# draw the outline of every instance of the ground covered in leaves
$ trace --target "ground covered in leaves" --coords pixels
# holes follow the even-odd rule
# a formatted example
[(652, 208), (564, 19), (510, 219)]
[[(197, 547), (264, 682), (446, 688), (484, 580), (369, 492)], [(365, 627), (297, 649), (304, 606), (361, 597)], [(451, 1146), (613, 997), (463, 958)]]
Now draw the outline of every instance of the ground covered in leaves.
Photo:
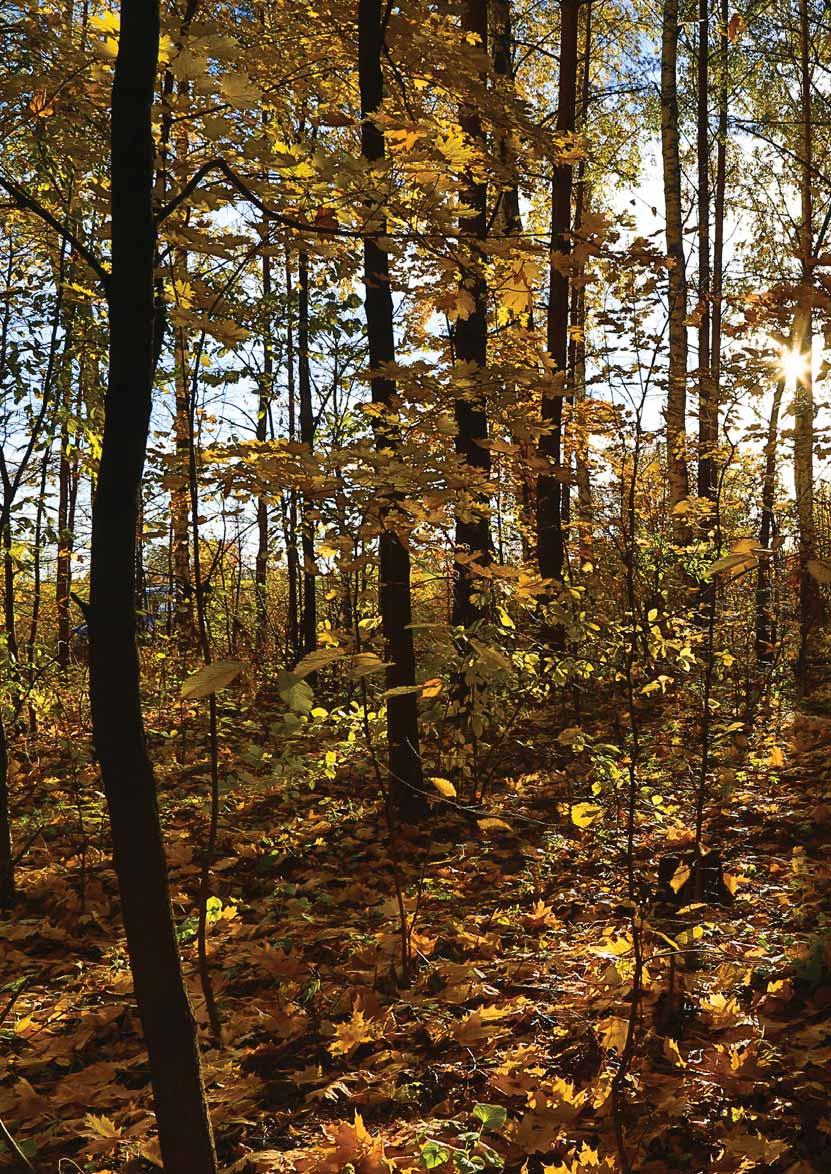
[[(434, 1169), (461, 1174), (484, 1169), (575, 1174), (583, 1170), (816, 1172), (831, 1170), (831, 927), (831, 867), (825, 847), (831, 824), (831, 721), (769, 714), (723, 758), (706, 837), (722, 851), (730, 902), (668, 903), (657, 890), (658, 861), (688, 842), (692, 781), (673, 772), (673, 749), (684, 733), (663, 725), (645, 733), (636, 843), (637, 913), (628, 901), (623, 852), (624, 783), (601, 792), (578, 735), (540, 713), (529, 736), (510, 740), (480, 810), (471, 812), (439, 781), (431, 833), (401, 838), (393, 857), (370, 771), (288, 788), (270, 781), (267, 765), (239, 770), (240, 747), (224, 739), (221, 836), (210, 908), (210, 961), (223, 1027), (222, 1047), (211, 1039), (195, 965), (196, 893), (206, 820), (206, 767), (197, 741), (182, 766), (175, 743), (154, 743), (174, 898), (189, 988), (200, 1027), (206, 1080), (223, 1169), (249, 1174), (283, 1170), (323, 1174)], [(90, 769), (80, 801), (65, 758), (17, 763), (16, 792), (42, 823), (21, 864), (21, 901), (14, 918), (0, 925), (2, 1052), (0, 1118), (39, 1171), (68, 1170), (148, 1171), (159, 1164), (143, 1051), (121, 930), (103, 814)], [(396, 871), (407, 914), (411, 973), (405, 982)]]

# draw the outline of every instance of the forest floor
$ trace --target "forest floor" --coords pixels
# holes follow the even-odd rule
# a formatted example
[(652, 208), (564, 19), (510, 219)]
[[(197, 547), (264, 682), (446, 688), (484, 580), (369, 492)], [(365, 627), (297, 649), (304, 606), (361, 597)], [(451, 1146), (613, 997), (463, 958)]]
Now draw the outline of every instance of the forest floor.
[[(692, 782), (672, 779), (672, 752), (684, 735), (660, 725), (644, 734), (644, 779), (635, 857), (643, 917), (633, 923), (622, 859), (624, 790), (596, 798), (604, 814), (581, 829), (593, 777), (568, 739), (537, 716), (533, 728), (504, 747), (493, 785), (476, 817), (437, 794), (432, 832), (400, 841), (398, 871), (411, 926), (412, 982), (403, 986), (399, 910), (381, 804), (369, 798), (371, 773), (280, 791), (253, 769), (225, 791), (211, 907), (210, 965), (224, 1030), (221, 1049), (210, 1038), (195, 962), (195, 899), (207, 803), (204, 759), (178, 766), (174, 741), (154, 746), (176, 912), (222, 1166), (241, 1173), (435, 1170), (465, 1173), (485, 1168), (564, 1174), (593, 1171), (831, 1171), (831, 857), (831, 720), (804, 716), (765, 720), (721, 775), (725, 796), (708, 807), (707, 840), (721, 851), (732, 902), (675, 908), (656, 898), (658, 859), (687, 841)], [(21, 901), (14, 919), (0, 924), (0, 1010), (4, 1066), (0, 1080), (0, 1118), (39, 1171), (149, 1171), (159, 1164), (149, 1092), (102, 812), (92, 791), (79, 809), (66, 780), (78, 765), (46, 757), (19, 766), (15, 787), (44, 823), (20, 865)], [(242, 752), (230, 735), (223, 746), (223, 775)], [(643, 995), (631, 997), (638, 969)]]

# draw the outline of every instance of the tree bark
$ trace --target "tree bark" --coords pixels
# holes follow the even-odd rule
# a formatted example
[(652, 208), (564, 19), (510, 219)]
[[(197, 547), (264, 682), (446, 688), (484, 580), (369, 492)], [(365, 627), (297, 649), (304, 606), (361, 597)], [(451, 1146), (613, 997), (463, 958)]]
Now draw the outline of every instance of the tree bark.
[[(267, 436), (268, 413), (272, 395), (274, 360), (271, 336), (271, 322), (270, 301), (272, 293), (271, 258), (267, 255), (262, 257), (262, 286), (263, 300), (266, 312), (263, 333), (263, 369), (258, 391), (256, 438), (258, 442), (264, 443)], [(265, 496), (260, 495), (257, 502), (257, 549), (255, 561), (256, 626), (255, 639), (256, 646), (261, 657), (266, 647), (268, 621), (267, 610), (267, 580), (269, 533), (268, 508)], [(267, 232), (263, 240), (268, 243)]]
[[(487, 496), (481, 488), (491, 472), (490, 451), (479, 442), (487, 440), (488, 428), (482, 381), (487, 361), (487, 286), (477, 242), (483, 241), (487, 231), (487, 185), (469, 174), (462, 200), (473, 212), (460, 221), (461, 242), (469, 251), (462, 265), (459, 285), (470, 297), (470, 311), (467, 317), (457, 319), (453, 337), (456, 366), (463, 368), (467, 391), (455, 401), (456, 434), (455, 449), (466, 467), (469, 500), (456, 514), (452, 623), (468, 630), (482, 618), (483, 610), (476, 600), (477, 584), (472, 562), (487, 563), (490, 557), (491, 543)], [(487, 0), (464, 0), (461, 21), (463, 31), (478, 35), (481, 52), (487, 52), (488, 34)], [(484, 146), (484, 132), (478, 111), (466, 104), (460, 111), (460, 124), (465, 134), (477, 145)]]
[[(312, 404), (309, 346), (309, 259), (307, 253), (301, 252), (299, 259), (298, 367), (300, 432), (300, 439), (311, 454), (314, 444), (315, 425)], [(313, 503), (308, 494), (304, 493), (301, 505), (301, 543), (303, 566), (303, 589), (302, 642), (304, 655), (314, 651), (317, 645), (315, 527), (312, 515)]]
[[(286, 514), (286, 538), (288, 593), (287, 643), (290, 658), (295, 661), (301, 657), (300, 623), (300, 573), (297, 545), (297, 492), (293, 488), (288, 491), (288, 508)], [(287, 251), (286, 260), (286, 302), (287, 308), (286, 337), (287, 386), (288, 435), (290, 442), (296, 439), (296, 402), (293, 316), (294, 312), (291, 259)]]
[[(591, 560), (593, 543), (593, 509), (588, 437), (580, 416), (581, 406), (586, 401), (586, 292), (584, 280), (584, 265), (574, 268), (570, 297), (570, 327), (568, 347), (568, 360), (570, 403), (575, 416), (574, 435), (572, 445), (575, 461), (575, 478), (577, 489), (577, 523), (579, 556), (581, 564)], [(584, 16), (581, 91), (579, 108), (576, 118), (576, 126), (582, 127), (587, 117), (590, 91), (592, 16), (591, 0), (583, 5)], [(574, 234), (579, 235), (589, 203), (589, 186), (586, 176), (586, 160), (582, 157), (577, 168), (574, 205)], [(570, 488), (566, 482), (563, 487), (565, 503), (569, 502)]]
[(798, 529), (800, 644), (797, 666), (798, 685), (802, 693), (811, 692), (813, 636), (822, 619), (822, 603), (817, 581), (810, 573), (809, 564), (816, 556), (813, 461), (814, 428), (812, 304), (813, 284), (813, 212), (812, 191), (813, 169), (812, 76), (810, 57), (810, 35), (807, 0), (799, 0), (799, 57), (801, 100), (801, 135), (800, 172), (801, 214), (799, 241), (801, 285), (794, 324), (795, 346), (802, 358), (802, 367), (796, 385), (794, 400), (794, 475)]
[(712, 283), (710, 239), (709, 44), (709, 0), (698, 0), (699, 32), (697, 62), (697, 154), (698, 176), (698, 384), (699, 430), (697, 484), (698, 497), (713, 501), (717, 493), (715, 452), (718, 436), (718, 408), (714, 400), (711, 351)]
[(712, 332), (710, 352), (711, 383), (716, 430), (718, 435), (718, 415), (721, 399), (721, 369), (724, 259), (724, 233), (727, 175), (727, 156), (729, 93), (729, 39), (727, 30), (729, 19), (728, 0), (721, 0), (720, 7), (719, 63), (720, 67), (716, 148), (716, 168), (714, 202), (712, 297)]
[(676, 507), (687, 500), (689, 492), (686, 450), (687, 310), (687, 287), (683, 237), (677, 89), (678, 0), (664, 0), (662, 30), (661, 69), (661, 134), (667, 253), (668, 258), (669, 346), (668, 387), (665, 417), (669, 501), (672, 511), (673, 536), (676, 545), (683, 546), (690, 542), (690, 530), (683, 513), (675, 512)]
[[(776, 452), (779, 416), (785, 383), (784, 379), (779, 379), (775, 388), (769, 418), (763, 476), (759, 544), (763, 551), (769, 549), (774, 527), (774, 509), (776, 474)], [(777, 635), (775, 618), (771, 610), (771, 579), (772, 559), (762, 554), (759, 559), (755, 597), (755, 651), (757, 662), (764, 665), (772, 663)]]
[(103, 443), (93, 511), (89, 617), (90, 639), (90, 691), (94, 742), (109, 810), (115, 863), (137, 1004), (148, 1050), (162, 1157), (167, 1174), (214, 1174), (217, 1168), (211, 1129), (204, 1096), (194, 1020), (182, 979), (153, 774), (146, 747), (140, 696), (140, 673), (136, 642), (135, 576), (136, 526), (151, 407), (156, 345), (154, 270), (156, 242), (152, 203), (154, 152), (152, 114), (159, 39), (158, 0), (122, 0), (119, 43), (112, 94), (111, 164), (112, 261), (108, 293), (110, 340)]
[[(361, 133), (362, 155), (367, 167), (367, 185), (370, 192), (363, 245), (365, 304), (371, 378), (372, 402), (383, 410), (373, 421), (375, 443), (379, 456), (379, 480), (388, 482), (380, 494), (379, 603), (385, 644), (387, 690), (415, 687), (416, 667), (412, 629), (411, 571), (408, 547), (394, 529), (401, 496), (394, 483), (401, 468), (398, 452), (400, 445), (396, 385), (384, 365), (395, 363), (394, 319), (388, 254), (379, 247), (378, 237), (386, 234), (386, 220), (381, 197), (376, 193), (373, 173), (383, 164), (385, 153), (384, 131), (374, 120), (383, 100), (383, 78), (381, 62), (383, 37), (381, 0), (359, 0), (359, 73), (362, 120)], [(417, 697), (413, 692), (387, 697), (387, 724), (390, 798), (400, 818), (410, 823), (422, 820), (427, 814), (419, 740)]]
[[(563, 496), (562, 439), (563, 400), (566, 390), (568, 354), (569, 297), (570, 283), (568, 270), (571, 241), (573, 164), (562, 160), (554, 169), (551, 187), (551, 237), (547, 318), (547, 348), (558, 382), (548, 393), (543, 387), (542, 410), (543, 433), (540, 443), (540, 453), (547, 459), (548, 469), (539, 476), (537, 486), (537, 555), (540, 574), (544, 579), (556, 582), (562, 578), (565, 549), (562, 513)], [(578, 56), (579, 0), (560, 0), (560, 66), (558, 87), (557, 128), (558, 136), (572, 136), (575, 129)], [(552, 649), (563, 648), (562, 626), (547, 624), (543, 636)]]

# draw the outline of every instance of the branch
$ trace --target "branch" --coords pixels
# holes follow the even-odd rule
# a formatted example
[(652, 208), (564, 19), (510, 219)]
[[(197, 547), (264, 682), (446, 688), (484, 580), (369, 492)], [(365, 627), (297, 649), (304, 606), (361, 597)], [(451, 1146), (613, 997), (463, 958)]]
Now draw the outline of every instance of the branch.
[(244, 198), (260, 211), (267, 220), (275, 221), (287, 227), (328, 237), (339, 236), (360, 239), (365, 235), (359, 231), (312, 224), (289, 217), (270, 208), (257, 196), (223, 159), (214, 159), (201, 166), (179, 193), (159, 209), (156, 215), (157, 226), (173, 213), (196, 189), (205, 177), (214, 171), (220, 172), (231, 186), (237, 190)]
[(61, 223), (53, 214), (13, 181), (0, 174), (0, 185), (12, 198), (18, 207), (31, 211), (51, 227), (82, 257), (97, 276), (107, 291), (109, 284), (109, 275), (102, 262), (69, 228)]

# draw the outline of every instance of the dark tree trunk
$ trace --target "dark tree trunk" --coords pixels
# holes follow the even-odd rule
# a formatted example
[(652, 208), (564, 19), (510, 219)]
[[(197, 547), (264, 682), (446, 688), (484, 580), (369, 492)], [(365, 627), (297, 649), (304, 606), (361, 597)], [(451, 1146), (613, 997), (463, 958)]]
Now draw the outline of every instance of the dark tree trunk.
[(794, 476), (798, 528), (800, 631), (800, 647), (797, 666), (798, 686), (803, 695), (809, 693), (813, 685), (815, 635), (822, 622), (822, 601), (817, 581), (810, 571), (810, 563), (816, 556), (816, 535), (814, 513), (814, 404), (812, 363), (813, 351), (813, 293), (814, 273), (813, 204), (813, 144), (811, 35), (807, 0), (799, 0), (799, 57), (801, 100), (801, 146), (800, 159), (801, 217), (799, 239), (801, 285), (794, 323), (794, 346), (803, 361), (794, 396)]
[[(309, 255), (302, 251), (299, 258), (299, 288), (298, 355), (300, 439), (311, 454), (314, 445), (315, 425), (312, 404), (309, 345)], [(315, 526), (312, 516), (313, 504), (308, 494), (304, 494), (302, 499), (301, 522), (301, 542), (303, 565), (303, 592), (302, 643), (304, 655), (314, 651), (317, 645)]]
[(719, 49), (719, 63), (720, 71), (719, 84), (714, 205), (712, 295), (712, 331), (710, 353), (712, 385), (712, 403), (715, 415), (716, 436), (718, 432), (718, 416), (720, 404), (724, 259), (724, 234), (727, 176), (727, 153), (729, 86), (729, 39), (727, 31), (729, 16), (728, 0), (721, 0), (719, 11), (720, 28)]
[[(667, 476), (670, 506), (674, 508), (688, 499), (689, 485), (686, 455), (687, 299), (686, 265), (684, 252), (677, 84), (678, 0), (664, 0), (662, 24), (661, 79), (661, 134), (667, 253), (669, 262), (668, 283), (669, 321), (668, 328), (669, 350), (666, 424)], [(683, 547), (690, 542), (690, 529), (682, 511), (672, 514), (673, 536), (676, 544)]]
[[(288, 594), (287, 643), (290, 658), (296, 661), (301, 656), (300, 623), (299, 558), (297, 546), (297, 523), (298, 519), (297, 492), (293, 488), (288, 491), (288, 506), (286, 516), (286, 538)], [(286, 343), (288, 436), (290, 441), (296, 440), (296, 408), (293, 288), (290, 257), (287, 252), (286, 263), (286, 302), (287, 308)]]
[[(487, 361), (487, 285), (478, 243), (485, 239), (487, 228), (487, 185), (470, 175), (461, 199), (475, 213), (462, 219), (460, 230), (468, 251), (462, 269), (460, 285), (470, 295), (471, 307), (468, 317), (457, 321), (454, 333), (455, 361), (468, 367), (469, 393), (455, 402), (456, 450), (467, 468), (470, 501), (456, 516), (453, 608), (452, 623), (468, 630), (482, 617), (482, 608), (475, 600), (477, 587), (475, 571), (470, 564), (471, 557), (481, 564), (489, 562), (491, 544), (487, 497), (481, 487), (491, 473), (490, 451), (481, 444), (488, 436), (487, 416), (483, 396), (482, 379)], [(478, 36), (481, 50), (487, 52), (488, 25), (486, 0), (465, 0), (462, 9), (462, 29)], [(470, 105), (460, 111), (460, 123), (466, 135), (478, 145), (484, 146), (484, 132), (478, 112)]]
[[(569, 398), (574, 417), (574, 423), (570, 446), (574, 453), (577, 491), (577, 531), (580, 564), (590, 561), (592, 552), (592, 497), (587, 434), (581, 415), (581, 406), (586, 400), (586, 348), (585, 344), (586, 306), (584, 275), (585, 265), (574, 265), (570, 293), (570, 327), (568, 343), (568, 374)], [(583, 45), (581, 69), (581, 89), (579, 109), (575, 117), (576, 128), (582, 129), (586, 121), (590, 96), (592, 31), (592, 6), (590, 0), (583, 5)], [(585, 157), (578, 164), (575, 186), (573, 232), (579, 237), (588, 205), (589, 193)], [(570, 486), (567, 480), (562, 486), (564, 518), (570, 518)]]
[[(259, 389), (256, 429), (256, 439), (261, 443), (265, 442), (267, 435), (268, 413), (271, 400), (274, 362), (271, 335), (271, 320), (270, 303), (272, 288), (270, 256), (263, 256), (262, 261), (262, 292), (266, 311), (263, 334), (263, 369)], [(258, 540), (255, 564), (256, 626), (255, 640), (258, 651), (262, 654), (267, 644), (267, 579), (269, 532), (267, 500), (264, 496), (259, 496), (257, 504), (257, 530)]]
[(717, 486), (715, 452), (718, 436), (718, 409), (713, 382), (711, 344), (712, 277), (710, 251), (709, 102), (709, 0), (699, 0), (699, 35), (697, 65), (697, 153), (698, 175), (698, 315), (698, 380), (699, 434), (697, 484), (698, 496), (711, 501), (715, 499)]
[(15, 888), (11, 823), (8, 788), (8, 771), (9, 765), (8, 742), (2, 712), (0, 712), (0, 910), (7, 911), (13, 906), (15, 898)]
[[(773, 536), (776, 474), (776, 453), (779, 417), (785, 382), (781, 378), (776, 385), (769, 418), (763, 477), (759, 545), (764, 550), (768, 550)], [(762, 554), (759, 560), (755, 598), (755, 650), (757, 661), (764, 666), (772, 663), (777, 635), (776, 622), (772, 607), (771, 588), (772, 554), (769, 558)]]
[[(570, 162), (561, 162), (554, 169), (551, 191), (551, 256), (547, 318), (547, 348), (557, 376), (557, 386), (543, 390), (542, 421), (545, 430), (540, 442), (540, 452), (547, 461), (548, 470), (539, 476), (537, 487), (537, 555), (540, 574), (546, 580), (561, 581), (565, 551), (562, 514), (562, 471), (561, 462), (563, 402), (568, 358), (569, 278), (566, 266), (571, 247), (570, 239), (573, 166)], [(578, 49), (579, 6), (576, 0), (562, 0), (560, 7), (561, 22), (557, 128), (558, 135), (570, 136), (575, 130)], [(546, 628), (545, 639), (551, 647), (562, 648), (563, 630), (557, 625)]]
[(93, 514), (89, 617), (90, 635), (90, 690), (94, 743), (109, 808), (115, 862), (137, 1005), (148, 1050), (162, 1157), (167, 1174), (213, 1174), (217, 1170), (211, 1127), (204, 1096), (194, 1020), (182, 979), (153, 774), (146, 747), (140, 697), (140, 674), (136, 643), (135, 576), (136, 526), (151, 407), (155, 351), (154, 261), (155, 235), (152, 208), (154, 148), (151, 126), (159, 37), (158, 0), (122, 0), (119, 44), (112, 95), (111, 167), (112, 269), (108, 290), (110, 346), (103, 443)]
[[(387, 690), (414, 687), (416, 676), (412, 623), (410, 560), (408, 548), (395, 531), (398, 496), (394, 484), (400, 439), (395, 382), (384, 371), (384, 365), (395, 362), (394, 323), (388, 254), (379, 247), (377, 237), (386, 233), (386, 218), (372, 181), (374, 165), (383, 164), (385, 153), (384, 131), (372, 120), (383, 98), (381, 0), (359, 0), (359, 73), (362, 114), (362, 155), (368, 166), (369, 203), (364, 240), (364, 271), (365, 305), (371, 376), (372, 401), (384, 410), (373, 421), (376, 449), (385, 455), (378, 471), (392, 478), (394, 485), (380, 492), (379, 601), (385, 644)], [(415, 692), (387, 697), (387, 727), (391, 802), (402, 820), (413, 822), (425, 817), (427, 810), (419, 745), (417, 698)]]

